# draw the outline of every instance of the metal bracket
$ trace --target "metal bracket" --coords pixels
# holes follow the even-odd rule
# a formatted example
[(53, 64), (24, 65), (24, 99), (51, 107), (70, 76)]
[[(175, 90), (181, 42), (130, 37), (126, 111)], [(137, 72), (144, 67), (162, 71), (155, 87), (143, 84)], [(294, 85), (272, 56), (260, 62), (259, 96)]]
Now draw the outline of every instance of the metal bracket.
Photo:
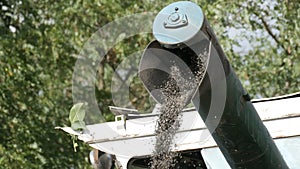
[(167, 19), (164, 23), (164, 27), (167, 28), (177, 28), (182, 27), (188, 25), (188, 23), (187, 16), (183, 13), (175, 11), (176, 12), (171, 13)]
[(118, 115), (116, 116), (115, 117), (115, 122), (117, 125), (117, 130), (123, 130), (121, 129), (126, 130), (126, 119), (125, 115)]

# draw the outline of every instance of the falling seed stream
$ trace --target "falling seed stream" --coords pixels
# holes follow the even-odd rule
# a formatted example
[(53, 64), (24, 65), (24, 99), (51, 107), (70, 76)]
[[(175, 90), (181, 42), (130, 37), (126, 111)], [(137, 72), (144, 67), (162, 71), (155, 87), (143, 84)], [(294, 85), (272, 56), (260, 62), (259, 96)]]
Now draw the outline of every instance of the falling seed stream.
[[(187, 76), (183, 76), (182, 72), (180, 70), (177, 66), (171, 66), (171, 72), (169, 78), (161, 89), (164, 96), (164, 101), (160, 108), (160, 114), (155, 131), (156, 135), (156, 140), (155, 147), (150, 164), (152, 169), (167, 169), (174, 168), (177, 162), (174, 158), (178, 156), (178, 153), (171, 151), (173, 145), (174, 137), (180, 126), (181, 116), (181, 112), (182, 110), (190, 100), (204, 75), (205, 69), (203, 58), (207, 55), (206, 52), (204, 54), (198, 57), (198, 65), (200, 70), (195, 73), (193, 78)], [(188, 79), (184, 78), (188, 77)]]

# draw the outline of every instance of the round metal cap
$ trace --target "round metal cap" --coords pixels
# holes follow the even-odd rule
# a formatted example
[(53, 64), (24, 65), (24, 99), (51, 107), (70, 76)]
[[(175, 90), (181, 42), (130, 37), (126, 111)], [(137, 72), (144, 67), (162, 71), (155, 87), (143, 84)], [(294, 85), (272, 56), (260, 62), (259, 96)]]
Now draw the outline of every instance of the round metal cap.
[(155, 19), (153, 25), (153, 33), (155, 38), (162, 44), (170, 45), (174, 45), (186, 42), (192, 38), (199, 32), (201, 28), (203, 23), (204, 17), (202, 10), (198, 5), (192, 2), (186, 1), (180, 1), (171, 4), (162, 9), (158, 14)]

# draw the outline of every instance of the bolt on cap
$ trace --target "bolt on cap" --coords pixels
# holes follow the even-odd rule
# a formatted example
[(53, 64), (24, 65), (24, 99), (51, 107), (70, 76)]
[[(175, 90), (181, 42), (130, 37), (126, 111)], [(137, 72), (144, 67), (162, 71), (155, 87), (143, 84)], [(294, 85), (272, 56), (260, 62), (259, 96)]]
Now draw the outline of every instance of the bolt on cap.
[(162, 9), (158, 14), (155, 19), (153, 25), (153, 32), (154, 36), (161, 44), (168, 45), (175, 45), (187, 42), (195, 36), (199, 32), (201, 28), (203, 23), (204, 17), (202, 10), (198, 5), (192, 2), (186, 1), (180, 1), (171, 4)]

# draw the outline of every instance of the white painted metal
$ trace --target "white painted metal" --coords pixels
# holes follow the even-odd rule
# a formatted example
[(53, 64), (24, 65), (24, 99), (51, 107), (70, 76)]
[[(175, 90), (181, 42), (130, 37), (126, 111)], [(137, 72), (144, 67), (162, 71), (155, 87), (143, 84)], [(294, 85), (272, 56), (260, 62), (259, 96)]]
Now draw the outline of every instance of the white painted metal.
[[(300, 163), (300, 155), (299, 157), (300, 149), (300, 136), (296, 137), (293, 137), (277, 139), (274, 140), (276, 145), (290, 169), (299, 169)], [(226, 161), (225, 157), (223, 155), (218, 147), (214, 147), (210, 148), (202, 149), (201, 152), (203, 158), (205, 162), (208, 169), (231, 169), (231, 168)]]
[[(92, 147), (107, 153), (116, 155), (117, 159), (123, 164), (124, 169), (129, 159), (133, 157), (144, 156), (150, 155), (154, 151), (155, 135), (155, 127), (159, 112), (159, 108), (156, 107), (152, 113), (145, 115), (137, 115), (135, 110), (120, 109), (119, 113), (118, 112), (118, 108), (114, 107), (115, 114), (119, 115), (115, 116), (117, 121), (91, 125), (87, 125), (87, 130), (81, 133), (75, 131), (68, 127), (59, 128), (70, 134), (78, 135), (79, 139), (87, 143)], [(300, 103), (300, 97), (293, 97), (295, 98), (280, 99), (261, 100), (263, 102), (255, 101), (254, 105), (265, 125), (274, 139), (300, 136), (300, 111), (299, 107)], [(196, 110), (192, 108), (192, 109), (183, 110), (182, 115), (181, 127), (175, 137), (175, 145), (171, 148), (175, 151), (178, 151), (194, 149), (207, 149), (202, 152), (209, 152), (209, 148), (216, 147), (216, 144), (206, 128), (201, 118)], [(130, 117), (130, 115), (135, 115), (134, 119), (126, 120), (126, 117)], [(134, 114), (126, 113), (127, 112), (134, 112)]]

